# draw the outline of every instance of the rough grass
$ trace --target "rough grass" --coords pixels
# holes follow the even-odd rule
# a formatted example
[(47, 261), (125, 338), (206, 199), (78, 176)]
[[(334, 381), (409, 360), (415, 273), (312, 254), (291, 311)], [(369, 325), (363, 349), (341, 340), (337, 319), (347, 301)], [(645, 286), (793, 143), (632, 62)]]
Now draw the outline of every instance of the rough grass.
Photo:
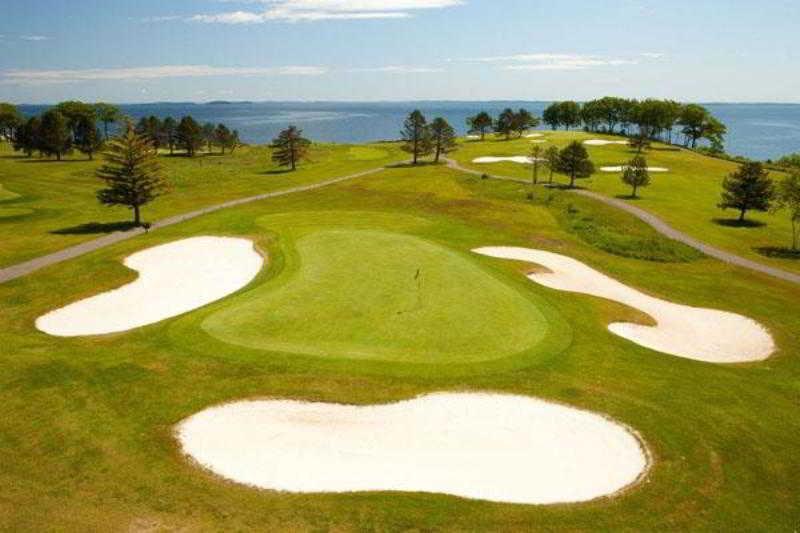
[[(564, 228), (551, 208), (525, 199), (525, 186), (459, 175), (439, 166), (397, 169), (319, 190), (225, 210), (136, 238), (0, 286), (0, 512), (0, 529), (77, 531), (106, 530), (456, 531), (611, 530), (793, 531), (798, 524), (800, 463), (800, 414), (800, 349), (796, 341), (800, 325), (800, 288), (708, 259), (669, 264), (669, 272), (648, 262), (606, 253)], [(203, 320), (231, 303), (225, 299), (206, 308), (125, 334), (79, 339), (53, 338), (36, 331), (32, 323), (39, 314), (80, 297), (124, 284), (135, 275), (119, 262), (134, 251), (174, 239), (203, 234), (248, 236), (275, 259), (253, 284), (232, 298), (246, 298), (281, 276), (281, 232), (267, 233), (260, 220), (279, 214), (302, 225), (310, 212), (382, 213), (380, 225), (368, 219), (362, 227), (418, 236), (460, 254), (542, 308), (553, 309), (548, 319), (560, 337), (535, 357), (491, 359), (457, 366), (331, 358), (253, 350), (224, 343), (202, 331)], [(252, 397), (275, 397), (365, 404), (386, 402), (444, 390), (484, 390), (529, 395), (607, 414), (639, 431), (653, 454), (654, 464), (646, 482), (618, 497), (573, 505), (535, 506), (497, 504), (424, 493), (376, 493), (297, 495), (257, 490), (216, 479), (181, 456), (172, 433), (175, 423), (212, 404)], [(488, 245), (532, 246), (567, 254), (643, 291), (684, 304), (714, 307), (748, 315), (769, 327), (781, 350), (766, 362), (722, 367), (652, 352), (607, 332), (606, 323), (629, 319), (636, 313), (610, 301), (547, 289), (522, 276), (532, 266), (466, 254), (472, 247)], [(640, 223), (629, 217), (620, 219), (619, 233)], [(361, 280), (350, 278), (354, 290)]]
[[(748, 212), (748, 217), (753, 223), (744, 226), (724, 222), (736, 219), (736, 213), (718, 209), (722, 179), (738, 167), (736, 163), (705, 156), (696, 152), (657, 143), (644, 153), (649, 166), (667, 167), (671, 172), (651, 174), (652, 182), (650, 186), (639, 190), (640, 199), (630, 199), (630, 187), (622, 183), (619, 174), (598, 172), (588, 179), (576, 180), (578, 186), (633, 202), (638, 206), (655, 214), (674, 227), (700, 240), (745, 257), (787, 270), (800, 271), (798, 262), (779, 255), (765, 256), (757, 251), (764, 248), (789, 246), (791, 242), (791, 224), (786, 210), (766, 213)], [(531, 171), (530, 166), (507, 163), (480, 165), (470, 163), (476, 157), (492, 155), (528, 155), (532, 144), (527, 139), (516, 139), (507, 142), (493, 138), (484, 142), (468, 141), (462, 143), (462, 149), (452, 155), (463, 165), (486, 173), (530, 179)], [(586, 146), (596, 167), (622, 165), (636, 155), (630, 147), (622, 145)], [(561, 131), (544, 133), (548, 143), (539, 145), (543, 150), (552, 145), (562, 147), (571, 141), (595, 138), (620, 139), (599, 134)], [(568, 182), (567, 177), (556, 174), (555, 181), (564, 184)], [(771, 172), (773, 179), (782, 179), (783, 173)], [(544, 169), (544, 178), (547, 179), (548, 171)]]
[[(118, 229), (133, 218), (125, 207), (110, 207), (99, 204), (94, 193), (103, 185), (94, 175), (96, 168), (103, 163), (100, 156), (91, 162), (78, 153), (61, 162), (34, 157), (26, 158), (12, 152), (7, 144), (0, 142), (0, 173), (3, 185), (21, 196), (3, 207), (32, 209), (26, 216), (0, 219), (0, 240), (5, 244), (0, 250), (0, 266), (6, 266), (66, 247)], [(160, 158), (165, 174), (172, 186), (171, 193), (142, 208), (144, 220), (152, 221), (228, 200), (325, 180), (381, 166), (404, 159), (396, 144), (381, 143), (377, 145), (357, 146), (329, 144), (315, 144), (309, 154), (310, 160), (302, 163), (296, 172), (289, 172), (272, 164), (270, 148), (260, 146), (241, 147), (232, 154), (201, 154), (194, 158), (164, 154)], [(353, 148), (356, 154), (367, 153), (369, 158), (353, 156)]]

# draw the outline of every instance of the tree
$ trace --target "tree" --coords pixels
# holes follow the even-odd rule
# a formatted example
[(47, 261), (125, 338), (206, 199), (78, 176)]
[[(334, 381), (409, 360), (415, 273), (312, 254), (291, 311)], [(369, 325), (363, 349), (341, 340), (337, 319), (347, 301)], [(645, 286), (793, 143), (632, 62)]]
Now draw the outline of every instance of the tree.
[(174, 118), (170, 117), (166, 117), (161, 124), (161, 130), (159, 135), (170, 151), (170, 155), (174, 155), (174, 150), (177, 143), (177, 124)]
[(235, 150), (238, 147), (242, 144), (240, 140), (239, 134), (238, 130), (233, 130), (231, 134), (231, 138), (229, 144), (230, 153), (232, 154)]
[(641, 154), (641, 152), (650, 148), (651, 142), (649, 138), (645, 134), (640, 133), (640, 134), (630, 137), (629, 142), (632, 148), (636, 150), (637, 154)]
[(589, 177), (594, 171), (594, 166), (585, 147), (579, 141), (574, 141), (559, 152), (557, 168), (558, 171), (570, 177), (570, 182), (569, 187), (573, 188), (576, 179)]
[(538, 145), (533, 145), (530, 155), (531, 160), (532, 164), (532, 185), (536, 185), (538, 182), (539, 165), (543, 158), (541, 156), (542, 148)]
[(600, 100), (592, 100), (584, 103), (580, 110), (581, 119), (586, 129), (593, 132), (598, 131), (599, 125), (603, 123), (605, 119), (605, 116), (601, 107)]
[(147, 117), (142, 117), (137, 124), (135, 128), (136, 133), (147, 138), (156, 150), (160, 149), (162, 138), (163, 138), (161, 121), (155, 116), (152, 115)]
[(537, 126), (540, 122), (538, 118), (522, 107), (514, 115), (512, 121), (512, 126), (520, 138), (528, 130)]
[(177, 143), (178, 147), (184, 150), (189, 157), (193, 157), (198, 150), (202, 147), (204, 140), (201, 126), (190, 116), (184, 116), (178, 125), (176, 131)]
[(636, 156), (625, 166), (621, 178), (622, 182), (632, 187), (631, 198), (637, 198), (637, 188), (649, 186), (651, 179), (649, 173), (646, 159), (641, 156)]
[(718, 207), (723, 209), (732, 208), (740, 211), (739, 222), (743, 222), (747, 210), (768, 211), (775, 195), (774, 185), (769, 175), (760, 162), (747, 162), (742, 164), (738, 170), (732, 173), (724, 179), (722, 197)]
[(44, 154), (48, 156), (54, 156), (60, 161), (63, 155), (70, 152), (72, 148), (72, 138), (65, 118), (58, 110), (52, 109), (45, 112), (41, 118), (41, 122), (38, 132), (37, 148)]
[(430, 132), (424, 115), (419, 110), (415, 110), (408, 115), (404, 122), (404, 126), (401, 132), (402, 138), (405, 142), (402, 148), (406, 152), (411, 153), (413, 158), (412, 162), (415, 166), (418, 163), (419, 157), (430, 154), (432, 150), (432, 146)]
[(140, 208), (169, 191), (169, 185), (162, 175), (157, 151), (148, 138), (137, 134), (129, 123), (121, 137), (110, 140), (105, 155), (106, 162), (95, 174), (106, 183), (106, 188), (97, 191), (97, 198), (102, 204), (112, 206), (126, 206), (134, 211), (134, 225), (141, 225)]
[(516, 113), (510, 108), (506, 108), (498, 117), (494, 127), (495, 131), (500, 135), (505, 136), (506, 140), (509, 140), (511, 135), (515, 130)]
[(792, 227), (792, 250), (797, 252), (800, 238), (800, 173), (795, 173), (783, 179), (779, 184), (777, 188), (776, 201), (776, 208), (784, 208), (788, 210)]
[(79, 121), (83, 118), (96, 122), (97, 118), (96, 110), (93, 105), (78, 101), (66, 101), (60, 103), (55, 106), (55, 110), (59, 112), (66, 120), (67, 126), (74, 140), (77, 127)]
[(440, 155), (449, 153), (457, 149), (456, 139), (456, 135), (455, 131), (449, 123), (443, 117), (437, 117), (432, 122), (430, 126), (430, 133), (435, 155), (434, 162), (439, 163)]
[(4, 139), (12, 143), (17, 129), (21, 127), (24, 123), (24, 118), (17, 108), (14, 104), (0, 102), (0, 140)]
[(704, 138), (713, 144), (721, 148), (723, 141), (723, 137), (727, 131), (726, 126), (710, 114), (708, 110), (702, 106), (695, 104), (689, 104), (682, 107), (677, 123), (683, 126), (682, 132), (685, 136), (687, 146), (690, 142), (693, 149), (695, 148), (699, 139)]
[(28, 119), (21, 127), (17, 129), (13, 142), (13, 149), (16, 151), (23, 151), (28, 157), (32, 156), (34, 150), (40, 149), (40, 139), (41, 119), (35, 116)]
[(560, 115), (559, 104), (558, 102), (554, 102), (545, 109), (543, 113), (543, 121), (550, 126), (552, 130), (556, 130), (560, 124)]
[(205, 123), (202, 127), (202, 135), (207, 147), (207, 152), (211, 154), (213, 146), (216, 142), (215, 135), (216, 128), (213, 123)]
[(227, 148), (231, 147), (231, 143), (233, 139), (233, 136), (231, 132), (225, 125), (220, 123), (216, 127), (214, 131), (214, 136), (215, 142), (221, 149), (221, 153), (224, 154), (226, 149)]
[(578, 127), (581, 123), (580, 107), (579, 104), (573, 101), (564, 101), (559, 104), (558, 111), (559, 123), (565, 127), (568, 131), (572, 127)]
[(119, 108), (113, 104), (103, 103), (95, 103), (95, 112), (98, 119), (103, 125), (104, 129), (103, 133), (106, 140), (109, 138), (108, 125), (116, 122), (121, 119), (121, 113)]
[(553, 184), (553, 173), (557, 170), (559, 162), (559, 157), (560, 157), (558, 149), (554, 146), (550, 146), (545, 152), (544, 156), (545, 162), (548, 168), (549, 172), (549, 176), (548, 183)]
[(479, 134), (482, 141), (485, 139), (485, 134), (491, 131), (494, 122), (491, 116), (486, 112), (481, 112), (476, 115), (467, 118), (467, 123), (470, 134)]
[(272, 142), (271, 146), (273, 150), (272, 157), (272, 161), (281, 166), (288, 166), (294, 171), (298, 162), (307, 158), (308, 147), (311, 145), (311, 141), (301, 136), (303, 131), (294, 126), (290, 126), (281, 132)]
[(75, 132), (74, 145), (83, 153), (87, 154), (89, 159), (93, 160), (93, 154), (101, 148), (103, 143), (99, 129), (96, 126), (95, 122), (88, 117), (83, 116), (78, 119)]

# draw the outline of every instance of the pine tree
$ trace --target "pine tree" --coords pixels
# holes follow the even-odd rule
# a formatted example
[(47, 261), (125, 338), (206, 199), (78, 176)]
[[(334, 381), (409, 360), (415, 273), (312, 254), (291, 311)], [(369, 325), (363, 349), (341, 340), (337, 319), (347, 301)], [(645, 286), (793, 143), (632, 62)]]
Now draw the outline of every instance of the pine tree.
[(177, 125), (175, 119), (171, 117), (166, 117), (162, 122), (160, 135), (165, 145), (170, 149), (170, 155), (174, 155), (174, 150), (177, 143)]
[(67, 121), (61, 113), (53, 109), (42, 114), (37, 144), (37, 148), (44, 154), (48, 156), (55, 155), (59, 162), (63, 155), (72, 151), (72, 137), (68, 126)]
[(186, 116), (181, 119), (176, 131), (177, 141), (178, 147), (186, 151), (188, 157), (193, 157), (199, 149), (201, 149), (204, 141), (202, 127), (190, 116)]
[(290, 126), (281, 132), (272, 142), (271, 147), (273, 150), (272, 157), (272, 161), (280, 166), (289, 166), (292, 171), (296, 170), (297, 163), (307, 158), (308, 149), (312, 142), (302, 136), (302, 130), (294, 126)]
[(494, 128), (499, 135), (505, 136), (506, 140), (509, 140), (511, 135), (515, 130), (515, 121), (516, 117), (513, 109), (507, 108), (499, 115)]
[(222, 155), (224, 155), (226, 148), (230, 147), (233, 140), (233, 136), (231, 132), (225, 125), (220, 123), (216, 127), (214, 131), (214, 135), (215, 143), (220, 146)]
[(103, 142), (100, 131), (96, 126), (94, 121), (85, 116), (79, 118), (76, 124), (74, 144), (81, 152), (87, 154), (89, 159), (93, 160), (93, 154), (99, 150), (102, 146)]
[(162, 175), (156, 149), (146, 137), (137, 134), (129, 124), (124, 134), (110, 141), (105, 155), (106, 163), (96, 172), (97, 176), (105, 182), (107, 187), (97, 192), (97, 198), (103, 204), (111, 206), (123, 205), (134, 211), (134, 225), (141, 226), (140, 208), (168, 191), (168, 183)]
[(512, 121), (512, 127), (517, 133), (520, 138), (528, 130), (536, 127), (540, 123), (539, 118), (530, 113), (527, 109), (522, 108), (516, 113), (514, 113)]
[(485, 139), (485, 134), (492, 130), (494, 122), (490, 115), (486, 112), (481, 112), (476, 115), (467, 118), (467, 124), (469, 129), (468, 133), (473, 134), (479, 134), (482, 141)]
[(559, 150), (555, 146), (551, 146), (545, 151), (544, 158), (549, 171), (549, 176), (548, 183), (553, 184), (553, 173), (557, 170), (559, 162)]
[(738, 221), (743, 223), (747, 210), (767, 211), (770, 207), (775, 195), (774, 185), (769, 175), (760, 162), (748, 162), (742, 164), (740, 168), (725, 178), (723, 184), (722, 200), (717, 206), (723, 209), (732, 208), (739, 210), (740, 214)]
[(31, 117), (18, 129), (13, 141), (13, 147), (15, 151), (23, 151), (28, 157), (32, 156), (34, 151), (40, 148), (39, 142), (40, 140), (41, 118), (37, 117)]
[(569, 187), (573, 188), (576, 179), (589, 177), (594, 171), (594, 166), (590, 159), (586, 149), (579, 141), (573, 141), (560, 152), (557, 166), (557, 170), (570, 177), (570, 182)]
[(621, 178), (622, 182), (632, 187), (631, 198), (637, 198), (637, 188), (649, 186), (651, 179), (649, 172), (646, 159), (641, 156), (636, 156), (625, 166)]
[(211, 154), (213, 146), (216, 143), (216, 139), (215, 135), (216, 129), (213, 123), (205, 123), (202, 127), (202, 135), (207, 147), (207, 152)]
[(109, 124), (117, 122), (121, 117), (121, 113), (118, 107), (114, 105), (105, 103), (97, 103), (95, 106), (95, 111), (98, 118), (103, 124), (104, 130), (104, 139), (108, 139), (109, 135), (108, 128)]
[(419, 110), (415, 110), (406, 117), (401, 135), (405, 143), (402, 149), (407, 152), (412, 154), (413, 159), (412, 162), (416, 166), (420, 157), (432, 153), (432, 145), (431, 134), (424, 116)]
[(434, 162), (438, 163), (441, 155), (455, 151), (457, 148), (455, 131), (449, 123), (444, 118), (438, 117), (432, 121), (430, 128), (431, 140), (434, 147), (435, 157)]

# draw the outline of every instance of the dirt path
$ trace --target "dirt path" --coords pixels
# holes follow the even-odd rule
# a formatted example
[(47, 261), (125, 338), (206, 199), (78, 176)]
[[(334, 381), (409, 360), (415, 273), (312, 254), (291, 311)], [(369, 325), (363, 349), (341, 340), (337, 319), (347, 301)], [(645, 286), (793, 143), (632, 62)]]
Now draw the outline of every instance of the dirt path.
[[(582, 189), (573, 189), (569, 192), (596, 200), (610, 206), (626, 211), (647, 224), (664, 236), (687, 245), (709, 256), (730, 264), (762, 273), (792, 283), (800, 284), (800, 275), (767, 265), (739, 256), (704, 243), (674, 228), (658, 217), (647, 211), (618, 199), (608, 197), (598, 193)], [(449, 167), (455, 170), (480, 176), (485, 173), (460, 166), (456, 161), (448, 158), (447, 163)], [(531, 180), (487, 174), (492, 178), (529, 184)]]
[[(0, 284), (26, 275), (51, 265), (65, 261), (145, 233), (144, 229), (136, 228), (131, 230), (116, 232), (85, 242), (21, 263), (0, 269)], [(156, 230), (223, 209), (261, 200), (317, 189), (334, 184), (383, 171), (383, 167), (357, 173), (320, 182), (233, 200), (162, 219), (152, 224), (150, 231)]]

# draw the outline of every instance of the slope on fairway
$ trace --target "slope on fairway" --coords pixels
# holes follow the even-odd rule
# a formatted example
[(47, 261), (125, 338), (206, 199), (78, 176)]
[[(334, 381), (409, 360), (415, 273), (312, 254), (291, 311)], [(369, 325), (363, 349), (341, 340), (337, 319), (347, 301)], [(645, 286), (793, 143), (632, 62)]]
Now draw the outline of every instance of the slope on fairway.
[(466, 256), (417, 237), (384, 231), (344, 229), (338, 228), (308, 233), (295, 241), (296, 250), (287, 254), (288, 268), (275, 279), (238, 298), (203, 321), (203, 328), (212, 335), (228, 343), (259, 349), (319, 356), (433, 363), (470, 362), (503, 357), (524, 351), (542, 340), (547, 330), (547, 321), (534, 304), (516, 291), (486, 272)]

